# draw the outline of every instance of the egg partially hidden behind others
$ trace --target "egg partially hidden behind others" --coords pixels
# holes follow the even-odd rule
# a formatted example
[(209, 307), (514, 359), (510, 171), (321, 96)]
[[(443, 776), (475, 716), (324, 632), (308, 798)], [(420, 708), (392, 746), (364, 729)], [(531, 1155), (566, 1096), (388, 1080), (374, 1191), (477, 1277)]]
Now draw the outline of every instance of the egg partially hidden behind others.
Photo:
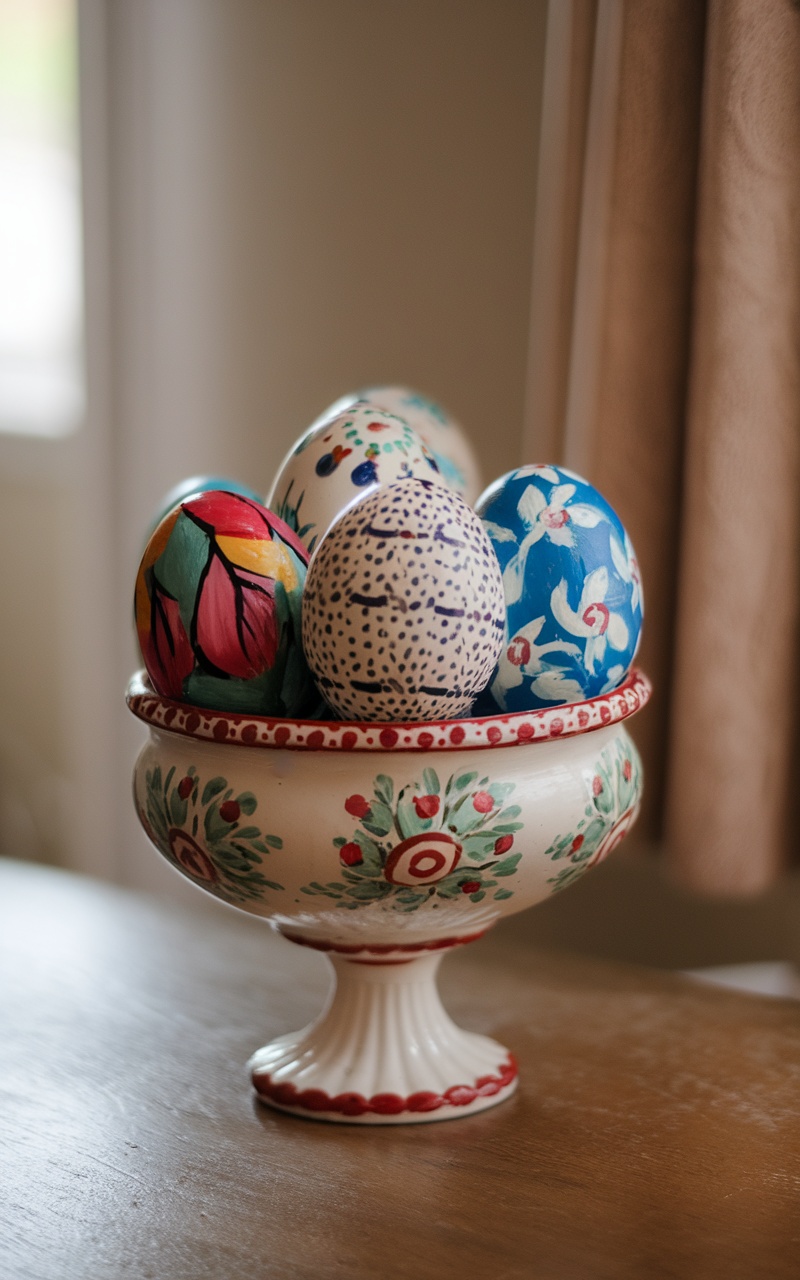
[(155, 690), (162, 696), (222, 711), (279, 716), (305, 715), (319, 702), (300, 644), (301, 595), (306, 575), (307, 553), (292, 531), (258, 502), (238, 494), (214, 490), (194, 497), (176, 507), (164, 517), (149, 540), (137, 575), (135, 607), (137, 631), (144, 662)]
[(462, 427), (439, 404), (416, 391), (404, 386), (383, 385), (370, 387), (342, 397), (327, 409), (315, 425), (326, 421), (361, 400), (366, 400), (386, 412), (400, 416), (415, 430), (435, 458), (445, 483), (472, 505), (483, 487), (476, 455)]
[(450, 719), (466, 713), (489, 678), (502, 648), (504, 621), (501, 572), (492, 546), (477, 516), (458, 495), (438, 484), (411, 478), (385, 487), (350, 506), (324, 536), (310, 564), (303, 600), (302, 633), (305, 654), (322, 695), (339, 714), (348, 719), (399, 721)]
[(302, 436), (282, 465), (267, 499), (267, 506), (278, 514), (296, 533), (311, 552), (335, 519), (348, 504), (378, 486), (412, 476), (434, 479), (444, 485), (437, 463), (418, 435), (405, 420), (364, 401), (358, 401), (335, 417), (318, 421)]

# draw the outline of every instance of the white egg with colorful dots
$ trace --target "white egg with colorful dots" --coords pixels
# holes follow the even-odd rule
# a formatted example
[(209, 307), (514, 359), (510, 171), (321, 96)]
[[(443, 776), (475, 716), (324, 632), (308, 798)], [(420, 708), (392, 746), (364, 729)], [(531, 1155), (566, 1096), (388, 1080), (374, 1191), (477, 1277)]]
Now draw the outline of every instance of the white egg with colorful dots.
[(496, 670), (476, 709), (484, 713), (523, 711), (586, 700), (608, 692), (623, 682), (636, 654), (642, 629), (643, 601), (638, 566), (631, 541), (616, 512), (592, 484), (569, 470), (552, 466), (524, 466), (498, 479), (482, 495), (475, 507), (491, 540), (502, 569), (507, 622), (503, 650)]
[(292, 529), (311, 552), (343, 509), (355, 499), (385, 484), (411, 477), (434, 480), (444, 486), (436, 460), (410, 425), (398, 416), (385, 412), (365, 401), (359, 401), (338, 415), (312, 425), (296, 444), (282, 465), (265, 504)]
[(502, 649), (504, 630), (503, 580), (493, 547), (476, 514), (458, 495), (438, 484), (412, 478), (391, 484), (353, 504), (333, 525), (312, 556), (303, 596), (302, 639), (304, 653), (321, 693), (340, 717), (374, 721), (427, 721), (451, 719), (467, 713), (490, 677)]
[(445, 483), (472, 505), (483, 487), (477, 457), (461, 425), (436, 402), (408, 387), (389, 385), (379, 385), (366, 388), (342, 397), (329, 407), (316, 422), (324, 422), (363, 399), (386, 412), (400, 416), (415, 430), (435, 458)]

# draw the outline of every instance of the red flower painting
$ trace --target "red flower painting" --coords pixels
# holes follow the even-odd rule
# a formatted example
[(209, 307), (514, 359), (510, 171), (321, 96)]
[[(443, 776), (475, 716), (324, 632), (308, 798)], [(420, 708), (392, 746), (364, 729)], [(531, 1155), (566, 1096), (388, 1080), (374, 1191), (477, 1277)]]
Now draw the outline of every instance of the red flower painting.
[(215, 882), (219, 878), (217, 870), (209, 857), (187, 833), (180, 829), (173, 828), (169, 832), (169, 846), (173, 857), (192, 878), (205, 882)]
[[(282, 838), (264, 831), (253, 820), (257, 805), (256, 796), (244, 790), (236, 796), (224, 777), (217, 775), (203, 781), (192, 764), (185, 774), (173, 768), (163, 774), (159, 766), (146, 770), (144, 803), (138, 806), (140, 819), (149, 838), (178, 869), (216, 895), (226, 900), (239, 903), (260, 899), (269, 893), (282, 891), (282, 885), (267, 875), (267, 861), (271, 853), (282, 848)], [(249, 821), (241, 827), (239, 820), (244, 814)]]
[(434, 817), (439, 812), (440, 804), (440, 800), (439, 796), (433, 795), (426, 795), (413, 798), (413, 802), (418, 818), (427, 819)]
[(466, 895), (475, 904), (488, 897), (499, 902), (513, 896), (512, 880), (522, 855), (513, 849), (515, 833), (522, 829), (519, 806), (508, 802), (514, 783), (495, 783), (475, 771), (461, 770), (444, 779), (430, 766), (418, 777), (399, 783), (383, 773), (374, 778), (372, 798), (356, 792), (344, 798), (343, 807), (354, 823), (333, 841), (339, 860), (339, 879), (324, 883), (316, 882), (302, 887), (303, 894), (325, 894), (352, 911), (380, 902), (401, 913), (415, 912), (424, 906), (461, 903)]
[(195, 648), (202, 663), (216, 673), (242, 679), (251, 679), (272, 667), (281, 637), (274, 602), (275, 586), (272, 581), (233, 565), (213, 549), (198, 594), (193, 625)]
[(360, 819), (368, 815), (371, 806), (369, 801), (363, 795), (352, 795), (346, 799), (344, 805), (346, 812), (352, 816)]

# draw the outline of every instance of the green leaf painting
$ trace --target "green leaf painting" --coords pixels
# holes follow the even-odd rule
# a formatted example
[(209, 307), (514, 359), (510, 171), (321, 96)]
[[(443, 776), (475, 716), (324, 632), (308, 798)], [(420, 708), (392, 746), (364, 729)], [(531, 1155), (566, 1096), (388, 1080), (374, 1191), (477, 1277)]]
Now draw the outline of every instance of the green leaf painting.
[(514, 893), (506, 881), (515, 874), (522, 853), (511, 850), (521, 826), (519, 805), (504, 805), (514, 789), (514, 783), (494, 784), (476, 772), (459, 773), (442, 782), (434, 768), (424, 768), (421, 777), (398, 784), (384, 774), (374, 778), (371, 797), (355, 794), (343, 799), (343, 820), (349, 815), (351, 820), (347, 833), (336, 836), (332, 843), (339, 862), (339, 876), (326, 883), (312, 882), (301, 891), (308, 895), (326, 895), (344, 909), (353, 910), (373, 902), (393, 911), (411, 914), (427, 903), (508, 899)]
[(191, 879), (224, 900), (245, 903), (262, 897), (265, 890), (283, 890), (283, 885), (265, 875), (262, 869), (265, 859), (273, 851), (282, 849), (281, 837), (264, 833), (251, 819), (257, 808), (257, 800), (251, 792), (236, 793), (224, 777), (216, 776), (201, 784), (195, 766), (190, 766), (184, 775), (171, 768), (163, 780), (160, 766), (146, 772), (145, 806), (140, 811), (140, 819), (150, 838), (170, 862)]
[(604, 858), (619, 842), (635, 818), (642, 791), (642, 777), (641, 760), (628, 737), (615, 739), (611, 746), (603, 750), (592, 769), (583, 772), (588, 797), (583, 816), (575, 828), (564, 834), (558, 834), (544, 854), (553, 862), (561, 864), (548, 882), (556, 893), (565, 888)]

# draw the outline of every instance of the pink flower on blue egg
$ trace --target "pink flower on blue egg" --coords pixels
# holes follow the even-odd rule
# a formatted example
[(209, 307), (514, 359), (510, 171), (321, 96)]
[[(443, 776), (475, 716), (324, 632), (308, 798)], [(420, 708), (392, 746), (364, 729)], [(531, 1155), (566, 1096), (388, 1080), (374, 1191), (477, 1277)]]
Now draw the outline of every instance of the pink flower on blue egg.
[(575, 484), (559, 484), (559, 472), (549, 466), (525, 469), (535, 473), (555, 485), (547, 499), (539, 487), (530, 485), (525, 488), (517, 505), (517, 513), (529, 531), (524, 538), (516, 555), (512, 556), (504, 572), (504, 587), (507, 604), (517, 601), (522, 593), (527, 557), (532, 547), (543, 537), (547, 537), (552, 543), (570, 548), (575, 546), (575, 534), (571, 525), (594, 529), (603, 519), (603, 513), (594, 506), (584, 503), (570, 503), (576, 492)]
[(581, 651), (579, 646), (570, 641), (558, 640), (543, 644), (536, 644), (546, 620), (542, 615), (519, 630), (501, 655), (495, 679), (504, 690), (508, 691), (522, 685), (524, 677), (528, 678), (530, 687), (535, 696), (545, 702), (569, 702), (581, 700), (583, 696), (583, 688), (576, 680), (565, 674), (563, 669), (552, 664), (544, 655), (559, 653), (564, 656), (580, 657)]
[[(577, 609), (571, 609), (568, 600), (568, 583), (563, 578), (554, 589), (551, 596), (551, 606), (554, 617), (567, 632), (585, 640), (583, 661), (587, 671), (594, 674), (595, 667), (604, 661), (607, 644), (619, 652), (624, 652), (628, 645), (629, 637), (628, 629), (621, 615), (610, 610), (604, 602), (609, 588), (609, 577), (607, 569), (603, 565), (586, 577)], [(608, 674), (615, 685), (624, 673), (624, 668), (612, 666)]]

